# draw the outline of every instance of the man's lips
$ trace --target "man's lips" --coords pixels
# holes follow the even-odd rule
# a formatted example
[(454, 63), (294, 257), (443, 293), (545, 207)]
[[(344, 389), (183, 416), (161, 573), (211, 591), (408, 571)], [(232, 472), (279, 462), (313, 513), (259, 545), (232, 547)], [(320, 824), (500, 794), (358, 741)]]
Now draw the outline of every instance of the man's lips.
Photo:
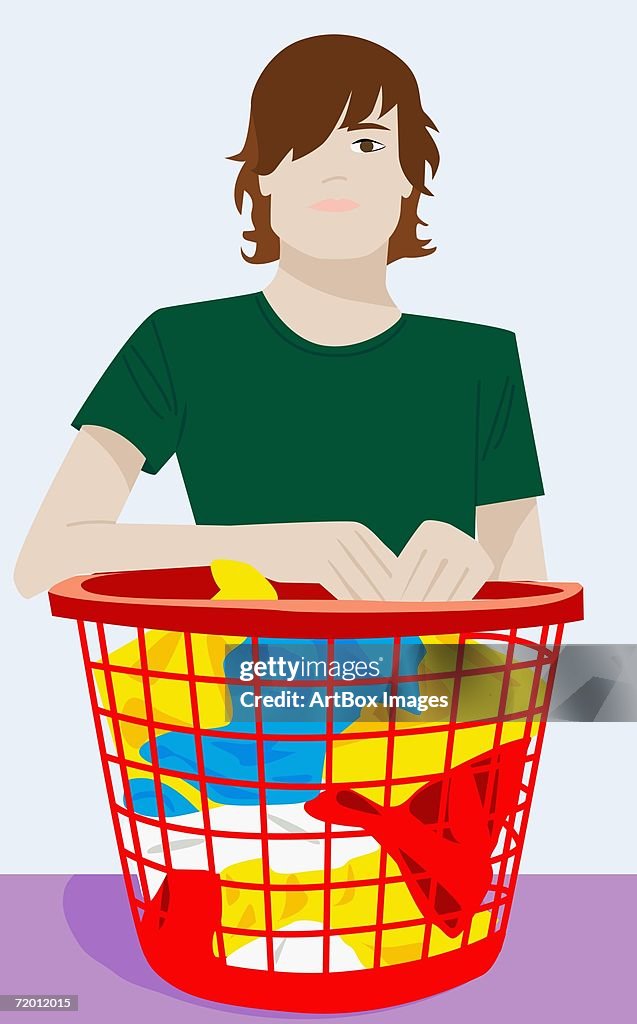
[(347, 198), (339, 199), (330, 198), (322, 200), (312, 204), (310, 208), (317, 210), (329, 212), (345, 212), (357, 208), (359, 204)]

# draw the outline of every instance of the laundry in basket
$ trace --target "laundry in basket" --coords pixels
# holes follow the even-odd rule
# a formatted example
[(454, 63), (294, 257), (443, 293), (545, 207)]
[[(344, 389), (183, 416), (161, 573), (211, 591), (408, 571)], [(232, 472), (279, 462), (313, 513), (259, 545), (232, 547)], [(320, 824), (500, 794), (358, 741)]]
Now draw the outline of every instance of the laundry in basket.
[[(420, 957), (427, 921), (430, 925), (430, 956), (458, 948), (467, 929), (469, 944), (487, 935), (492, 911), (482, 905), (491, 884), (491, 854), (505, 821), (517, 804), (527, 746), (523, 739), (500, 747), (420, 786), (417, 794), (400, 806), (382, 808), (344, 787), (322, 793), (301, 811), (296, 823), (311, 836), (312, 817), (330, 824), (340, 837), (332, 843), (330, 927), (344, 932), (330, 941), (330, 970), (350, 970), (373, 966), (374, 928), (377, 922), (381, 850), (386, 856), (384, 900), (383, 918), (386, 923), (422, 920), (419, 924), (387, 931), (383, 944), (383, 964), (402, 963)], [(322, 949), (307, 942), (307, 934), (319, 933), (325, 919), (323, 847), (315, 840), (316, 847), (305, 852), (303, 867), (296, 871), (273, 859), (269, 862), (271, 927), (278, 936), (274, 947), (278, 965), (283, 955), (287, 970), (321, 971)], [(224, 956), (228, 965), (266, 969), (266, 942), (250, 934), (265, 930), (266, 912), (262, 889), (265, 871), (262, 856), (252, 857), (230, 865), (220, 857), (215, 865), (219, 878), (213, 902), (218, 903), (217, 918), (224, 923)], [(203, 898), (202, 884), (211, 885), (206, 871), (179, 870), (168, 873), (163, 890), (150, 907), (148, 928), (155, 916), (159, 924), (162, 895), (169, 898), (171, 926), (187, 928), (189, 909)], [(217, 957), (220, 953), (213, 922), (201, 938)], [(269, 843), (274, 858), (281, 847), (309, 847), (311, 838), (297, 843)], [(440, 833), (441, 801), (445, 803), (448, 835)], [(372, 834), (343, 838), (344, 830), (359, 827)], [(192, 955), (203, 959), (209, 949), (190, 944)], [(211, 816), (213, 828), (225, 827), (214, 811)], [(354, 852), (358, 843), (359, 851), (345, 860), (345, 851)], [(298, 931), (306, 933), (305, 940), (293, 937)], [(277, 818), (269, 818), (269, 832)], [(305, 955), (297, 962), (296, 949)], [(217, 840), (216, 856), (223, 853)]]
[[(109, 716), (109, 724), (113, 740), (117, 744), (117, 731), (121, 734), (122, 756), (128, 763), (127, 772), (133, 808), (136, 813), (153, 817), (158, 815), (156, 789), (149, 769), (151, 765), (148, 722), (151, 710), (155, 724), (154, 735), (158, 739), (174, 725), (193, 729), (191, 694), (188, 679), (188, 659), (183, 633), (153, 629), (145, 631), (143, 655), (137, 638), (116, 650), (102, 653), (109, 669), (95, 668), (94, 675), (102, 707), (121, 716), (117, 727)], [(217, 559), (211, 567), (219, 591), (210, 600), (230, 600), (239, 599), (272, 600), (277, 598), (276, 589), (257, 571), (244, 563)], [(246, 638), (191, 633), (192, 657), (196, 676), (222, 680), (224, 660), (229, 650), (243, 642)], [(232, 716), (232, 704), (225, 682), (210, 681), (197, 685), (197, 702), (201, 729), (212, 729), (228, 724)], [(165, 815), (171, 817), (201, 809), (200, 787), (189, 780), (160, 773), (161, 795)], [(150, 696), (150, 708), (145, 698), (142, 663), (143, 657), (146, 663)], [(139, 768), (131, 767), (130, 762), (139, 764)], [(121, 802), (126, 805), (125, 794)]]
[[(263, 750), (268, 804), (307, 800), (318, 794), (318, 790), (290, 789), (282, 787), (322, 782), (326, 743), (318, 739), (304, 741), (296, 736), (325, 735), (327, 727), (326, 686), (295, 686), (293, 682), (284, 681), (281, 686), (268, 684), (266, 693), (272, 698), (282, 697), (289, 702), (296, 696), (299, 702), (297, 709), (283, 713), (276, 707), (263, 707), (260, 711), (260, 724), (264, 737)], [(202, 743), (205, 775), (229, 780), (207, 783), (208, 796), (212, 801), (225, 804), (259, 804), (259, 788), (245, 785), (259, 779), (257, 719), (250, 692), (251, 683), (227, 683), (234, 715), (227, 726), (220, 727), (214, 736), (203, 736)], [(339, 683), (333, 684), (340, 692), (351, 688), (346, 669), (353, 665), (370, 666), (375, 673), (377, 659), (385, 657), (390, 666), (392, 642), (389, 637), (373, 640), (335, 640), (333, 646), (333, 657), (328, 659), (328, 642), (317, 640), (262, 639), (259, 644), (259, 659), (276, 664), (310, 666), (304, 674), (304, 683), (325, 678), (325, 666), (329, 666)], [(163, 734), (157, 742), (158, 763), (163, 768), (193, 774), (198, 772), (196, 743), (193, 735), (181, 732)], [(404, 638), (401, 652), (400, 675), (415, 676), (425, 652), (421, 638)], [(251, 658), (251, 640), (247, 640), (226, 655), (223, 674), (229, 679), (239, 679), (242, 665)], [(366, 687), (359, 680), (371, 677), (362, 668), (356, 678), (356, 695), (360, 698), (373, 697), (380, 701), (391, 689), (391, 682), (375, 682)], [(331, 717), (333, 734), (338, 734), (346, 730), (360, 714), (361, 708), (342, 706), (333, 710)], [(407, 681), (400, 684), (401, 697), (419, 697), (418, 682)], [(139, 751), (144, 758), (150, 759), (151, 751), (149, 742)], [(289, 734), (291, 739), (266, 739), (270, 734)], [(415, 706), (409, 717), (422, 715), (422, 710)], [(242, 706), (241, 697), (247, 692), (249, 707)], [(317, 696), (317, 702), (310, 707), (312, 695)]]
[[(172, 774), (160, 773), (162, 806), (167, 817), (180, 816), (202, 808), (199, 784), (179, 776), (199, 773), (193, 732), (170, 731), (170, 724), (193, 729), (186, 649), (182, 633), (151, 629), (144, 634), (153, 720), (156, 724), (151, 741), (147, 723), (148, 709), (144, 694), (141, 653), (137, 639), (109, 654), (109, 679), (101, 668), (94, 672), (103, 707), (109, 709), (109, 684), (112, 680), (114, 702), (119, 715), (124, 759), (141, 764), (139, 769), (127, 767), (133, 810), (145, 816), (158, 817), (157, 789), (151, 773), (142, 767), (153, 765), (153, 742), (156, 746), (158, 765)], [(257, 743), (247, 738), (256, 733), (256, 718), (239, 706), (238, 692), (247, 688), (239, 684), (207, 682), (196, 687), (201, 729), (218, 729), (218, 735), (202, 737), (205, 773), (230, 780), (207, 785), (209, 807), (221, 803), (259, 803), (259, 789), (240, 784), (258, 780)], [(269, 781), (280, 784), (322, 780), (325, 744), (314, 740), (306, 743), (295, 740), (265, 742), (264, 753)], [(190, 634), (196, 676), (239, 679), (240, 663), (250, 654), (251, 642), (247, 637)], [(277, 592), (269, 581), (248, 564), (218, 558), (210, 566), (218, 591), (211, 600), (277, 600)], [(309, 663), (326, 660), (326, 643), (299, 639), (290, 650), (290, 641), (263, 639), (259, 657), (305, 658)], [(325, 733), (326, 715), (317, 710), (286, 722), (283, 731), (290, 734)], [(365, 643), (345, 640), (336, 642), (334, 660), (341, 664), (371, 661)], [(418, 637), (406, 639), (401, 657), (401, 674), (415, 675), (424, 653), (424, 646)], [(305, 800), (318, 793), (271, 789), (268, 801), (288, 803), (292, 799)], [(359, 709), (341, 709), (334, 717), (334, 733), (344, 730), (359, 715)], [(263, 733), (281, 732), (279, 715), (270, 709), (263, 712)], [(374, 643), (374, 653), (390, 650), (391, 642), (384, 638)], [(403, 683), (405, 695), (418, 695), (417, 683)], [(322, 676), (319, 668), (306, 676), (306, 681)], [(390, 684), (374, 685), (372, 692), (378, 694)], [(222, 733), (244, 733), (246, 738), (226, 737)], [(278, 688), (272, 686), (269, 692), (275, 697)], [(128, 805), (125, 793), (121, 803)], [(109, 722), (115, 738), (113, 720)]]
[[(180, 777), (199, 774), (193, 732), (170, 730), (170, 724), (192, 729), (192, 711), (185, 643), (181, 633), (150, 629), (144, 634), (153, 717), (158, 766), (171, 774), (160, 773), (164, 815), (174, 817), (202, 809), (199, 782)], [(201, 729), (215, 729), (216, 735), (201, 738), (205, 773), (225, 781), (207, 783), (208, 804), (259, 804), (259, 789), (245, 784), (258, 781), (257, 742), (248, 738), (256, 731), (255, 711), (240, 709), (236, 692), (246, 688), (234, 682), (207, 682), (196, 687)], [(133, 811), (151, 817), (159, 817), (156, 786), (148, 768), (154, 761), (147, 723), (148, 711), (144, 696), (139, 645), (136, 640), (109, 654), (114, 701), (119, 715), (124, 757), (141, 768), (127, 767)], [(263, 741), (266, 770), (268, 804), (304, 801), (318, 795), (318, 790), (285, 789), (289, 785), (322, 781), (325, 744), (315, 740), (301, 741), (294, 734), (322, 734), (326, 727), (325, 711), (288, 717), (284, 724), (276, 709), (262, 709), (262, 734), (287, 733), (292, 739)], [(466, 646), (465, 667), (484, 668), (484, 674), (463, 677), (457, 713), (458, 720), (477, 722), (457, 735), (454, 764), (491, 748), (495, 726), (479, 726), (480, 719), (497, 714), (503, 678), (492, 670), (494, 665), (504, 666), (504, 656), (486, 645), (469, 641)], [(426, 651), (428, 673), (447, 674), (447, 678), (427, 686), (427, 691), (450, 699), (458, 636), (402, 637), (399, 676), (418, 676)], [(410, 724), (421, 711), (397, 712), (394, 763), (398, 777), (442, 771), (446, 741), (444, 733), (410, 735)], [(252, 653), (249, 637), (190, 634), (196, 675), (239, 680), (241, 662)], [(210, 566), (219, 590), (211, 600), (277, 600), (276, 589), (259, 572), (245, 563), (219, 559)], [(354, 744), (334, 742), (333, 779), (359, 777), (366, 780), (381, 777), (386, 754), (387, 739), (382, 735)], [(327, 659), (326, 641), (262, 639), (259, 645), (259, 658), (300, 656), (319, 664)], [(370, 662), (369, 653), (391, 655), (391, 638), (334, 641), (333, 663)], [(340, 709), (333, 716), (333, 734), (354, 730), (372, 731), (375, 724), (383, 734), (386, 710)], [(526, 708), (533, 685), (533, 674), (529, 669), (512, 671), (507, 700), (506, 713)], [(108, 708), (108, 686), (103, 670), (96, 669), (95, 676), (104, 707)], [(389, 683), (375, 682), (367, 689), (357, 680), (356, 691), (379, 695), (388, 692)], [(520, 736), (520, 722), (505, 722), (502, 743)], [(422, 683), (400, 682), (398, 689), (402, 696), (420, 695)], [(268, 692), (299, 691), (289, 684), (279, 689), (271, 685)], [(366, 789), (367, 797), (383, 799), (377, 790)], [(438, 709), (434, 717), (444, 722), (446, 714)], [(320, 678), (319, 668), (305, 679)], [(397, 797), (410, 795), (399, 787)]]

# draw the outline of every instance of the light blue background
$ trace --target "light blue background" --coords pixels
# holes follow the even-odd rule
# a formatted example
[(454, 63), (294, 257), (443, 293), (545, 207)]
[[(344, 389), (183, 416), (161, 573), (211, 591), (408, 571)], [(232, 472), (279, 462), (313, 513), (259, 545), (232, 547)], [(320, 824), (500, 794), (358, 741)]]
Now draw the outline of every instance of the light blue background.
[[(50, 618), (45, 595), (26, 603), (12, 588), (12, 567), (29, 524), (75, 434), (68, 423), (97, 378), (134, 327), (157, 307), (256, 290), (272, 279), (276, 264), (252, 268), (240, 258), (241, 231), (252, 225), (234, 209), (232, 190), (239, 165), (224, 158), (243, 145), (253, 84), (265, 64), (288, 42), (315, 33), (344, 32), (373, 38), (402, 56), (419, 80), (423, 105), (440, 130), (441, 167), (420, 210), (439, 252), (427, 259), (401, 262), (388, 270), (395, 303), (409, 311), (502, 326), (517, 334), (547, 495), (539, 501), (550, 578), (581, 581), (586, 589), (586, 621), (567, 630), (570, 641), (628, 643), (635, 640), (634, 553), (635, 322), (633, 292), (635, 267), (634, 27), (629, 3), (481, 2), (413, 3), (325, 2), (317, 9), (291, 2), (225, 5), (208, 2), (33, 2), (6, 3), (0, 69), (5, 99), (3, 185), (3, 336), (6, 345), (2, 417), (10, 486), (4, 499), (2, 697), (0, 726), (1, 820), (0, 870), (7, 872), (119, 871), (74, 626)], [(636, 725), (554, 724), (549, 731), (522, 868), (529, 872), (619, 872), (636, 870), (633, 806), (637, 739)], [(174, 459), (157, 478), (142, 476), (123, 517), (127, 521), (192, 522)]]

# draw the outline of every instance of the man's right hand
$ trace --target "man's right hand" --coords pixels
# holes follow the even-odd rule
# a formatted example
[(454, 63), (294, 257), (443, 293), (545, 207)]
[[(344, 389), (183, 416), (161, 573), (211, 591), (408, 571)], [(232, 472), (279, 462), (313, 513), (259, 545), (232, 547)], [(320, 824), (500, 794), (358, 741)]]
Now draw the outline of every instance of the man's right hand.
[(399, 558), (366, 526), (358, 522), (330, 521), (232, 526), (219, 528), (228, 532), (227, 557), (247, 562), (274, 582), (315, 582), (321, 584), (337, 599), (354, 600), (391, 600), (393, 596), (393, 579)]

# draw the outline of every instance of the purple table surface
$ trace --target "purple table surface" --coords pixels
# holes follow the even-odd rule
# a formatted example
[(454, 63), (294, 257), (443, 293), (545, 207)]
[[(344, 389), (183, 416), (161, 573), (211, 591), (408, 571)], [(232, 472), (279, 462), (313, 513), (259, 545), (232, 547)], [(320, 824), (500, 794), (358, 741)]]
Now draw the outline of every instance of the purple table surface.
[[(637, 875), (525, 876), (520, 876), (503, 951), (493, 968), (481, 978), (439, 995), (397, 1007), (367, 1013), (329, 1016), (326, 1020), (369, 1018), (373, 1024), (414, 1024), (428, 1019), (434, 1024), (531, 1024), (576, 1021), (580, 1024), (607, 1019), (615, 1024), (637, 1020), (637, 1002), (634, 917), (637, 909)], [(200, 1000), (175, 989), (156, 975), (146, 962), (139, 948), (122, 880), (119, 875), (0, 875), (0, 992), (10, 994), (79, 994), (79, 1012), (57, 1011), (54, 1017), (94, 1024), (150, 1020), (153, 1024), (198, 1021), (232, 1024), (314, 1020), (318, 1015), (295, 1015), (246, 1010)], [(0, 1022), (33, 1019), (33, 1011), (9, 1011), (0, 1015)]]

